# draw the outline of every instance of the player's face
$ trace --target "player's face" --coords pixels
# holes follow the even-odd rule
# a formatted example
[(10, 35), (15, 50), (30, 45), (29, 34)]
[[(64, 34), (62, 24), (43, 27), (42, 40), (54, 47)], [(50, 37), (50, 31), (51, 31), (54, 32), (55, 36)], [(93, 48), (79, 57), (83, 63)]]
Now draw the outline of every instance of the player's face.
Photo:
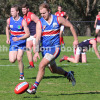
[(98, 12), (99, 17), (100, 16), (100, 12)]
[(26, 15), (28, 11), (28, 9), (26, 8), (22, 8), (22, 11), (23, 15)]
[(11, 8), (11, 11), (10, 12), (12, 17), (15, 18), (18, 14), (18, 10), (17, 12), (15, 8)]
[(58, 11), (61, 12), (62, 10), (62, 9), (59, 5), (58, 7)]
[(46, 20), (48, 20), (50, 12), (49, 11), (48, 12), (46, 8), (42, 8), (41, 10), (40, 8), (40, 13), (42, 17)]

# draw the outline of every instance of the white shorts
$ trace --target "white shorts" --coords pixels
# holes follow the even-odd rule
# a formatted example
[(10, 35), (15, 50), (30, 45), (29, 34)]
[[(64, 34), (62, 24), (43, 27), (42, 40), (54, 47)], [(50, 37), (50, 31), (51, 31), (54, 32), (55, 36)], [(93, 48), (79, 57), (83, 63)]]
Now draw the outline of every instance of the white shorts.
[(78, 54), (78, 55), (82, 54), (86, 54), (84, 51), (83, 53), (79, 47), (78, 46), (75, 50), (74, 48), (74, 54)]
[(33, 37), (35, 36), (29, 36), (31, 37), (27, 38), (27, 41), (31, 41), (32, 39), (34, 45), (36, 42), (36, 38)]
[(62, 25), (61, 24), (60, 31), (64, 31), (64, 26)]
[(96, 29), (100, 29), (100, 25), (98, 25), (97, 24)]
[(50, 64), (49, 62), (48, 67), (52, 66), (55, 62), (55, 56), (51, 54), (47, 53), (46, 53), (44, 57), (46, 59), (50, 61)]

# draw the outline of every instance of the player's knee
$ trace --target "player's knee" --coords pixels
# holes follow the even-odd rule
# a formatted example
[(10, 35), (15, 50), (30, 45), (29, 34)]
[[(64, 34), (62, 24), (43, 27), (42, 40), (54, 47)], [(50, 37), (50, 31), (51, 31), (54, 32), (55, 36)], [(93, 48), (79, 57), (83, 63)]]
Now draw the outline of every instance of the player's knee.
[(73, 63), (78, 63), (80, 61), (76, 61)]
[(14, 59), (9, 59), (10, 62), (13, 63), (17, 60)]
[(86, 61), (82, 61), (82, 63), (86, 63)]
[(44, 70), (45, 66), (44, 65), (40, 63), (39, 68), (39, 70), (42, 70), (40, 71)]
[(17, 61), (19, 62), (22, 61), (22, 57), (17, 57)]

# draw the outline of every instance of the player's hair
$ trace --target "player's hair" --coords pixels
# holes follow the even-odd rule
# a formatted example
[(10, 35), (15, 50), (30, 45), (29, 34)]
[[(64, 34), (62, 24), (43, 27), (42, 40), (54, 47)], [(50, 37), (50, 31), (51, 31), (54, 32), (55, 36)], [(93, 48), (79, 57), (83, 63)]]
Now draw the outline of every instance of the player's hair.
[(14, 5), (10, 8), (15, 8), (17, 10), (15, 11), (20, 11), (20, 6), (16, 4), (17, 5)]
[(22, 8), (24, 8), (28, 9), (29, 7), (28, 3), (25, 2), (22, 6)]
[(48, 9), (46, 10), (49, 11), (50, 9), (50, 8), (48, 4), (47, 3), (43, 3), (39, 6), (39, 10), (40, 10), (44, 8)]

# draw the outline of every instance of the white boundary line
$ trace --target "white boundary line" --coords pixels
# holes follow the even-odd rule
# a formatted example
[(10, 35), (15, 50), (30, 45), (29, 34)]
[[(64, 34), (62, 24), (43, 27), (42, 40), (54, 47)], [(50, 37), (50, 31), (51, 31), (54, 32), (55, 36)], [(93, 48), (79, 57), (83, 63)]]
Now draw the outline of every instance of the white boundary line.
[[(74, 62), (74, 65), (91, 65), (86, 63), (85, 64), (81, 63), (78, 64), (78, 63), (75, 64)], [(72, 65), (70, 64), (65, 63), (67, 64), (57, 64), (58, 66), (62, 65), (67, 66), (68, 65)], [(0, 65), (1, 66), (19, 66), (17, 65)], [(35, 66), (38, 66), (36, 63)]]

